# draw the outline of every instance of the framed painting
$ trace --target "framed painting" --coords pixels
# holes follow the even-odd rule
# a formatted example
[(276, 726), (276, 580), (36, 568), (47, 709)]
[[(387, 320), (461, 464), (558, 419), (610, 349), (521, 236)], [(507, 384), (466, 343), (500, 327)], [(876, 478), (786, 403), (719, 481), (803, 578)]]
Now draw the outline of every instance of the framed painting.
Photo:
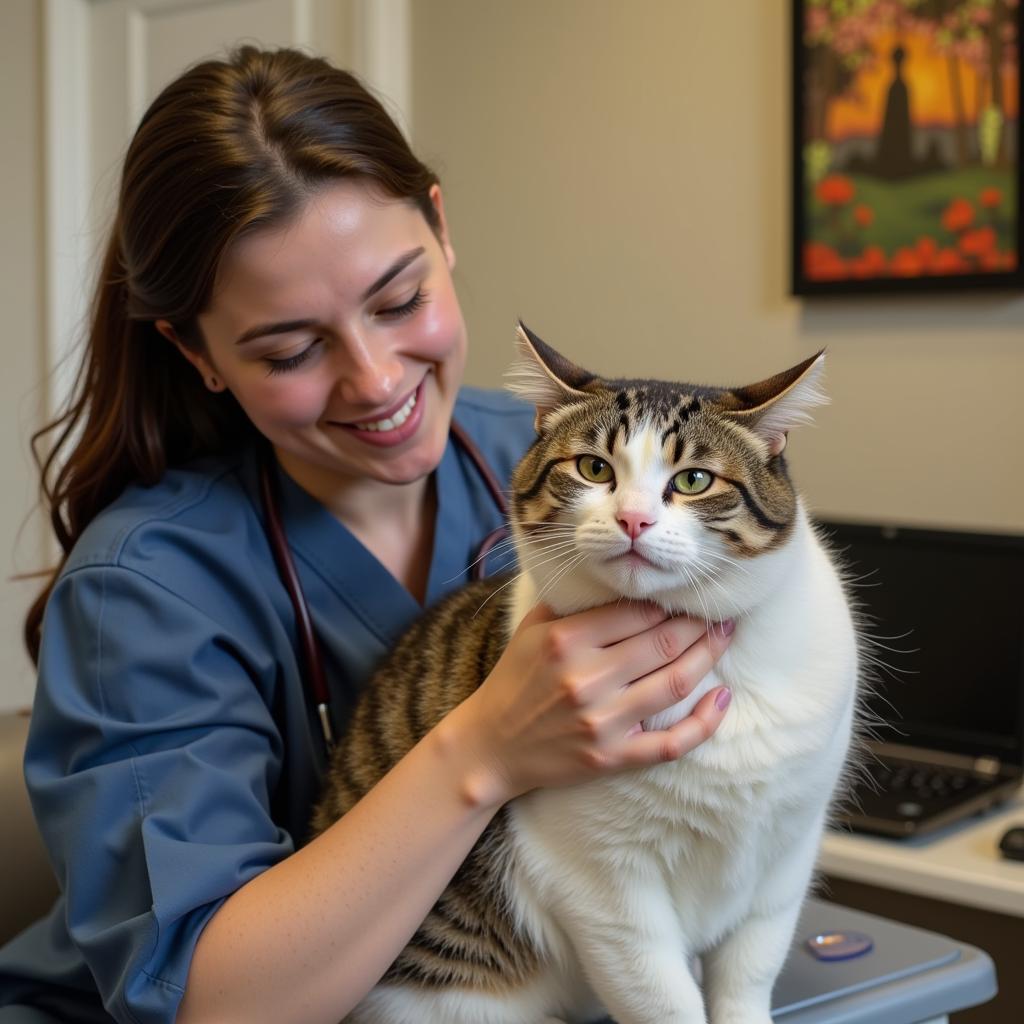
[(1021, 0), (793, 0), (793, 206), (792, 291), (797, 294), (946, 290), (954, 288), (1019, 288), (1024, 283), (1019, 126), (1021, 103)]

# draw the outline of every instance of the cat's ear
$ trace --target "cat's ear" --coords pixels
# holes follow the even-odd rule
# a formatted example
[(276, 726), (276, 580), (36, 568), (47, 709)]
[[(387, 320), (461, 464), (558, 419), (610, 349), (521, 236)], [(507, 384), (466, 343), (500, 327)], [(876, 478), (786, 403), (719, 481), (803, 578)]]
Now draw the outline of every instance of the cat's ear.
[(517, 324), (517, 357), (505, 375), (507, 388), (520, 397), (534, 404), (537, 409), (535, 425), (539, 431), (543, 419), (550, 412), (566, 402), (586, 396), (583, 388), (596, 379), (594, 375), (572, 363), (540, 339), (520, 320)]
[(745, 426), (765, 441), (771, 455), (778, 455), (785, 449), (788, 431), (793, 427), (812, 421), (811, 411), (814, 407), (827, 404), (829, 400), (822, 387), (825, 354), (822, 350), (799, 364), (760, 382), (731, 390), (730, 395), (741, 401), (740, 409), (729, 409), (725, 414), (731, 419)]

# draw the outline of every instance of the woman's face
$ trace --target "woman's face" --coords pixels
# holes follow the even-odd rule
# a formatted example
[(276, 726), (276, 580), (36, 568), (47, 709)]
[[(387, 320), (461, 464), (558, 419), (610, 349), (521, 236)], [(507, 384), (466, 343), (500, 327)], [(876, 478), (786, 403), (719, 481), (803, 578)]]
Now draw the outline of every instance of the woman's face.
[(184, 351), (213, 389), (229, 389), (257, 428), (271, 441), (283, 466), (296, 481), (321, 498), (357, 479), (402, 485), (422, 478), (436, 467), (442, 456), (465, 360), (467, 334), (450, 276), (455, 258), (448, 239), (439, 188), (430, 194), (441, 219), (440, 238), (411, 203), (386, 197), (361, 182), (328, 184), (310, 199), (295, 221), (284, 227), (256, 232), (235, 244), (223, 257), (209, 309), (198, 317), (208, 350), (202, 355)]

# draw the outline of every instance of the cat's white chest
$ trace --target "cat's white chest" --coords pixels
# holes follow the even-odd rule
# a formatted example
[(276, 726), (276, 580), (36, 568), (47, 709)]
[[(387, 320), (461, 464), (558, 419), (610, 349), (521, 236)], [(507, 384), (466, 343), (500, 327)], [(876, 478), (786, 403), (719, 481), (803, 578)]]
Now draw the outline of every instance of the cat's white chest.
[(725, 684), (733, 690), (733, 702), (715, 735), (676, 762), (624, 773), (570, 789), (535, 791), (512, 806), (519, 876), (520, 914), (556, 945), (559, 915), (626, 887), (653, 918), (671, 906), (691, 951), (706, 949), (748, 913), (768, 870), (820, 833), (823, 813), (847, 752), (856, 684), (857, 660), (854, 632), (842, 590), (829, 561), (811, 537), (788, 583), (777, 588), (772, 598), (738, 619), (735, 639), (717, 665), (684, 700), (647, 721), (644, 728), (666, 728), (686, 716), (708, 691)]

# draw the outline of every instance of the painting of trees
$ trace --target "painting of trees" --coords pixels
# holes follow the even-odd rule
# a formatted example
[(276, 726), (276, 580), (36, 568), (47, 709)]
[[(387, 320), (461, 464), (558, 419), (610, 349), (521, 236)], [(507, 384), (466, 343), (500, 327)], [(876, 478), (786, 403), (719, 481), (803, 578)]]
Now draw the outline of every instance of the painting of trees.
[(1020, 105), (1020, 0), (795, 0), (795, 77), (794, 288), (797, 292), (906, 289), (912, 286), (1018, 284), (1020, 227), (1018, 127)]

